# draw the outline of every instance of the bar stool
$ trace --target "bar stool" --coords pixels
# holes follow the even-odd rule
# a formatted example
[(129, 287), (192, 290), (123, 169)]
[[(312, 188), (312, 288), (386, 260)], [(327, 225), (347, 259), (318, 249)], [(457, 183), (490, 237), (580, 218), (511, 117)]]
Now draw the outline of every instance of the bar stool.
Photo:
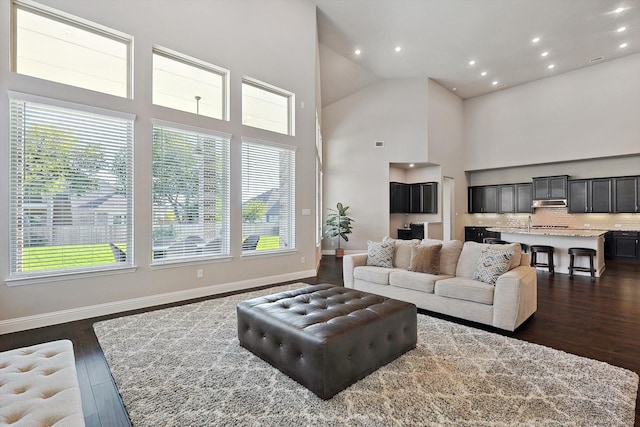
[[(529, 249), (531, 256), (531, 261), (530, 265), (534, 267), (547, 267), (550, 273), (554, 275), (554, 261), (553, 257), (554, 251), (554, 247), (545, 245), (530, 245)], [(547, 256), (547, 263), (537, 262), (537, 253), (545, 253)]]
[[(573, 277), (573, 271), (580, 271), (589, 272), (593, 281), (595, 277), (594, 257), (596, 256), (596, 249), (584, 248), (574, 247), (567, 250), (570, 256), (569, 277)], [(589, 267), (578, 267), (574, 266), (574, 256), (589, 256)]]
[(528, 249), (529, 249), (529, 245), (522, 243), (520, 243), (522, 252), (525, 253), (527, 253)]

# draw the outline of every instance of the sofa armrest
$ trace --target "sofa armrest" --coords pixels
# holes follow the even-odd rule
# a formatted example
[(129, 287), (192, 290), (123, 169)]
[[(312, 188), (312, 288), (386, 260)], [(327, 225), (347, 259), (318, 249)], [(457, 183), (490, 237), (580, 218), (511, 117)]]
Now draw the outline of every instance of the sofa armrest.
[(353, 272), (355, 267), (360, 266), (365, 266), (368, 254), (366, 253), (361, 253), (359, 254), (354, 254), (344, 255), (343, 260), (343, 281), (345, 287), (354, 288), (354, 279)]
[(494, 305), (493, 326), (512, 331), (514, 330), (537, 310), (537, 276), (536, 269), (529, 266), (522, 265), (505, 273), (498, 278), (495, 284), (494, 297)]

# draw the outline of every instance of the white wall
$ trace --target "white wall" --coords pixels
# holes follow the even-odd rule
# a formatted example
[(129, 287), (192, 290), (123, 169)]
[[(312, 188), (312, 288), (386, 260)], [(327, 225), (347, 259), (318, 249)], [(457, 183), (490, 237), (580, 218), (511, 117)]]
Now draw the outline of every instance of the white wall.
[(486, 169), (635, 154), (640, 153), (640, 122), (638, 114), (640, 108), (640, 53), (622, 58), (467, 100), (464, 104), (465, 169), (470, 171)]
[[(349, 242), (341, 246), (348, 251), (367, 249), (367, 240), (379, 240), (389, 232), (389, 163), (427, 162), (427, 79), (407, 79), (403, 80), (383, 80), (366, 87), (360, 91), (323, 108), (324, 169), (325, 173), (324, 208), (334, 207), (338, 201), (350, 206), (349, 215), (356, 220)], [(323, 242), (323, 249), (328, 250), (334, 248), (332, 240)], [(375, 141), (384, 141), (384, 147), (375, 147)]]
[[(72, 277), (62, 281), (18, 286), (0, 285), (0, 333), (40, 325), (233, 289), (307, 277), (316, 274), (311, 261), (301, 265), (300, 258), (315, 259), (315, 127), (317, 44), (315, 5), (307, 0), (226, 0), (208, 1), (186, 0), (154, 0), (136, 1), (114, 0), (41, 0), (41, 3), (128, 34), (134, 37), (134, 100), (128, 100), (10, 73), (10, 1), (0, 1), (0, 130), (0, 157), (3, 163), (0, 170), (0, 242), (0, 279), (9, 277), (8, 230), (8, 107), (7, 90), (18, 91), (135, 114), (135, 261), (138, 269), (133, 273), (104, 276)], [(296, 146), (296, 213), (307, 207), (313, 212), (310, 216), (297, 216), (297, 253), (282, 256), (241, 258), (240, 244), (233, 245), (231, 261), (151, 269), (149, 265), (151, 250), (151, 121), (152, 117), (232, 133), (231, 189), (232, 243), (241, 241), (240, 158), (240, 137), (247, 136)], [(231, 121), (225, 122), (151, 105), (151, 51), (156, 44), (231, 70)], [(292, 137), (241, 126), (240, 90), (242, 76), (249, 76), (296, 93), (296, 136)], [(204, 269), (204, 279), (196, 279), (196, 269)]]

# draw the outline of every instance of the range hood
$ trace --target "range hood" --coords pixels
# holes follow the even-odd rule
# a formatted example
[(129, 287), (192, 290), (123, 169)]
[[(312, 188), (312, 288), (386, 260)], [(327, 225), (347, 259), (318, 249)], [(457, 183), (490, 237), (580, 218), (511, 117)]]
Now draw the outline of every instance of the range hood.
[(565, 199), (549, 199), (545, 200), (534, 200), (532, 206), (534, 208), (548, 208), (567, 207), (567, 200)]

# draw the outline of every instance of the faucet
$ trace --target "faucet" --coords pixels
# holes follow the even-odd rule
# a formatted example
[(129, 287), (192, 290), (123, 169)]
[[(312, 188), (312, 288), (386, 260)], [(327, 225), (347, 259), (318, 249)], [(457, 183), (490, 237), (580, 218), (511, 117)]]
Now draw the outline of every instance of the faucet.
[(527, 226), (527, 233), (530, 233), (531, 226), (532, 222), (532, 218), (530, 214), (528, 217)]

